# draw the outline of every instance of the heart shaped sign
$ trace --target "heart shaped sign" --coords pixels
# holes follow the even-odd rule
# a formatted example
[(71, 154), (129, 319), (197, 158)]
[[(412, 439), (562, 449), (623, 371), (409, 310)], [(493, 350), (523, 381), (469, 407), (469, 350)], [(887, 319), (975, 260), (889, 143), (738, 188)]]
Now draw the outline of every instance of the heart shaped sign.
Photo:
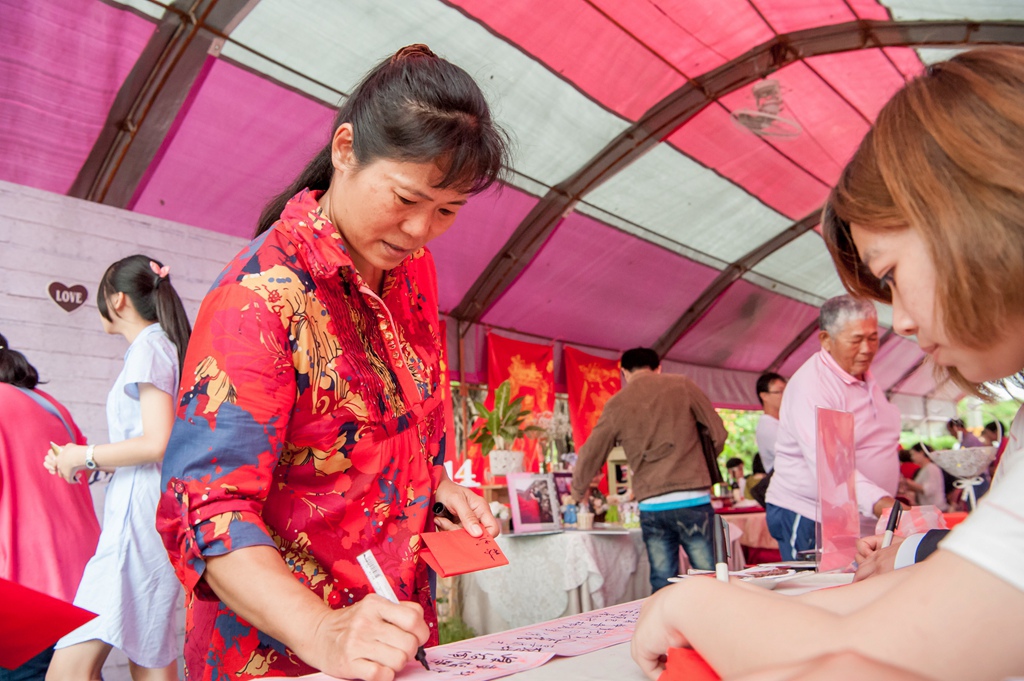
[(87, 289), (82, 285), (74, 285), (69, 287), (59, 282), (51, 282), (48, 287), (48, 292), (52, 300), (67, 312), (71, 312), (81, 306), (86, 302), (88, 295)]

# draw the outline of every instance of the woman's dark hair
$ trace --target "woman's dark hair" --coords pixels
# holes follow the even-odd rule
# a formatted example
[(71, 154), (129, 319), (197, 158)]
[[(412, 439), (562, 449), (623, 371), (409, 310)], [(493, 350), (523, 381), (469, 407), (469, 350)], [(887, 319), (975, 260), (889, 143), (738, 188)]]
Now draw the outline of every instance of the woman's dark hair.
[(34, 389), (39, 382), (37, 370), (22, 353), (11, 349), (6, 338), (0, 333), (0, 382), (9, 384), (28, 389)]
[(170, 277), (162, 263), (148, 256), (139, 254), (127, 257), (112, 264), (103, 275), (99, 285), (97, 305), (102, 316), (108, 321), (112, 321), (106, 300), (120, 292), (128, 296), (139, 315), (147, 321), (158, 322), (176, 347), (179, 361), (179, 375), (184, 363), (184, 357), (191, 331), (191, 327), (180, 298), (170, 282)]
[(345, 122), (353, 127), (353, 150), (357, 163), (363, 166), (380, 159), (419, 163), (434, 161), (445, 171), (438, 188), (457, 187), (473, 194), (481, 192), (499, 179), (507, 158), (508, 137), (493, 121), (486, 100), (472, 77), (461, 68), (437, 56), (424, 45), (410, 45), (381, 62), (367, 74), (341, 107), (333, 123), (327, 143), (308, 164), (296, 180), (264, 207), (254, 237), (268, 230), (279, 218), (287, 202), (302, 189), (327, 190), (333, 177), (332, 148), (333, 133)]

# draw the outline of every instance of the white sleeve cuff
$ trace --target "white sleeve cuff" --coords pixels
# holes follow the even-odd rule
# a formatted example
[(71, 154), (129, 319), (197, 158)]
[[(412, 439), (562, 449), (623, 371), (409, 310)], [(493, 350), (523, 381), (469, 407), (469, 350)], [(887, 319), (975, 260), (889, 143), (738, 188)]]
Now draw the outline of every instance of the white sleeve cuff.
[(906, 538), (901, 544), (898, 549), (894, 565), (895, 570), (915, 564), (917, 550), (926, 533), (916, 533)]

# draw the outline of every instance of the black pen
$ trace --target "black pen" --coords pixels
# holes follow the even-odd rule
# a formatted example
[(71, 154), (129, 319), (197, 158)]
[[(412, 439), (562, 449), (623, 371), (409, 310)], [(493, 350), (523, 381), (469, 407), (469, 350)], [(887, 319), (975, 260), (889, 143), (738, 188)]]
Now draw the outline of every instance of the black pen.
[(895, 530), (897, 529), (902, 511), (901, 501), (895, 500), (893, 506), (890, 510), (890, 514), (888, 520), (881, 545), (882, 549), (889, 547), (893, 540)]
[[(357, 561), (363, 570), (374, 592), (393, 603), (398, 604), (399, 600), (371, 551), (367, 551), (357, 556)], [(421, 663), (426, 670), (430, 671), (423, 646), (419, 646), (414, 658)]]
[(721, 516), (715, 515), (713, 525), (713, 537), (715, 560), (715, 566), (716, 578), (720, 581), (728, 583), (729, 579), (728, 552), (727, 545), (725, 523)]
[(458, 524), (460, 520), (450, 512), (443, 503), (438, 501), (434, 503), (432, 508), (434, 515), (448, 520), (453, 523)]

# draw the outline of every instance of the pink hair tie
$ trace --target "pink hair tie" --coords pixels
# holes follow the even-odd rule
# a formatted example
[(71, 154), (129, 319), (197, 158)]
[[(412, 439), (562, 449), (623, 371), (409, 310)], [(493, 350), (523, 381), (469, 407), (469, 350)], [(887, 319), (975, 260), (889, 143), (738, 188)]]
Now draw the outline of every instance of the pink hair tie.
[(156, 262), (151, 260), (150, 263), (151, 270), (161, 279), (165, 279), (169, 273), (169, 266), (166, 265), (162, 267), (158, 266)]
[(150, 263), (151, 270), (159, 277), (162, 279), (167, 277), (169, 273), (169, 266), (166, 265), (162, 267), (158, 266), (156, 262), (151, 260)]

